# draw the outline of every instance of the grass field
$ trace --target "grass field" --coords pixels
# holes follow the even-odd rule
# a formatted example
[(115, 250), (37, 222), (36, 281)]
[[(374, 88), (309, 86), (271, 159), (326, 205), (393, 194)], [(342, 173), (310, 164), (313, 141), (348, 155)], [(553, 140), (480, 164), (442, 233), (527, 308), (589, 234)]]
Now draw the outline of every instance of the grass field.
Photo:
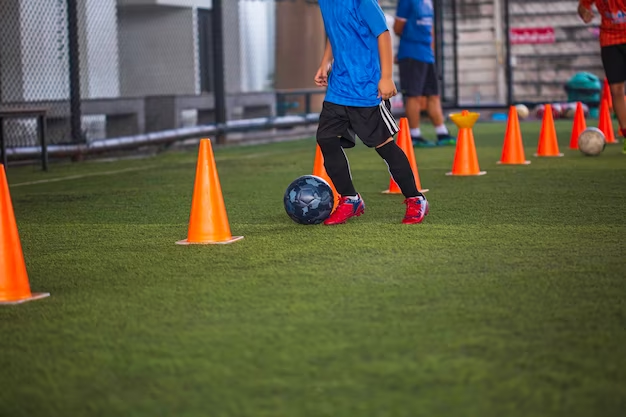
[(231, 245), (179, 247), (173, 243), (186, 237), (197, 152), (167, 152), (150, 159), (53, 165), (49, 173), (39, 172), (39, 167), (10, 167), (7, 173), (32, 290), (50, 292), (52, 297), (19, 306), (0, 307), (0, 416), (23, 416), (402, 417), (624, 416), (626, 408), (626, 159), (618, 145), (609, 146), (600, 157), (587, 157), (568, 149), (570, 123), (556, 123), (563, 158), (535, 159), (539, 124), (521, 123), (529, 166), (498, 166), (505, 124), (478, 124), (474, 131), (480, 165), (488, 174), (481, 177), (449, 177), (454, 148), (416, 150), (421, 181), (431, 204), (431, 213), (422, 225), (404, 226), (402, 197), (380, 194), (389, 184), (389, 173), (377, 154), (361, 145), (348, 151), (355, 183), (367, 203), (366, 215), (338, 227), (296, 225), (285, 215), (281, 200), (285, 188), (295, 177), (311, 173), (315, 149), (313, 140), (214, 150), (233, 235), (245, 235), (245, 239)]

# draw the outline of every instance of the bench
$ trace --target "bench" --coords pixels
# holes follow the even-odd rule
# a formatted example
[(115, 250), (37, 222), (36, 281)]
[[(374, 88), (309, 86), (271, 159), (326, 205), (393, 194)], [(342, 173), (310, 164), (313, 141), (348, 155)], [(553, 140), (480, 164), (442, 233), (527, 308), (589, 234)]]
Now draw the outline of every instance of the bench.
[(106, 137), (111, 138), (141, 134), (145, 132), (145, 101), (141, 98), (113, 98), (83, 99), (81, 102), (82, 115), (104, 115), (106, 119)]
[[(167, 95), (149, 96), (145, 98), (146, 132), (155, 132), (183, 127), (183, 119), (182, 112), (186, 110), (197, 110), (197, 125), (206, 125), (215, 123), (215, 98), (211, 92), (199, 95)], [(226, 98), (227, 120), (236, 120), (244, 118), (271, 117), (275, 115), (275, 107), (276, 97), (273, 92), (255, 92), (251, 93), (243, 93), (229, 94)]]
[[(145, 133), (145, 104), (143, 98), (100, 98), (96, 99), (82, 99), (81, 104), (81, 116), (105, 116), (105, 134), (107, 138), (133, 135)], [(46, 116), (47, 144), (68, 143), (71, 139), (80, 140), (83, 135), (81, 131), (81, 138), (71, 138), (70, 126), (71, 108), (69, 100), (47, 100), (34, 102), (14, 102), (6, 103), (9, 108), (28, 109), (35, 107), (47, 109)]]
[(25, 107), (21, 108), (0, 108), (0, 148), (1, 158), (0, 160), (6, 169), (8, 160), (4, 135), (4, 119), (14, 119), (35, 118), (37, 121), (37, 134), (41, 149), (42, 170), (47, 171), (48, 169), (48, 159), (46, 133), (46, 117), (48, 109), (44, 107)]

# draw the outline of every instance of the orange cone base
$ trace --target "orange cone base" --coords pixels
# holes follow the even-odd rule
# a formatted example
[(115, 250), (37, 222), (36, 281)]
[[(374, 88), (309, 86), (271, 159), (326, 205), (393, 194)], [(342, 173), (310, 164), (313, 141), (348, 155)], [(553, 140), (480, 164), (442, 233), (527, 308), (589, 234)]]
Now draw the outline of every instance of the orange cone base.
[(181, 241), (177, 241), (176, 244), (179, 245), (198, 245), (219, 244), (229, 244), (243, 239), (245, 237), (243, 236), (234, 236), (230, 238), (230, 239), (222, 241), (215, 241), (195, 242), (191, 242), (186, 239)]
[(7, 301), (0, 301), (0, 305), (15, 305), (25, 303), (27, 302), (45, 298), (50, 296), (50, 293), (32, 293), (30, 297), (25, 298), (17, 300)]
[[(386, 190), (381, 192), (383, 194), (403, 194), (399, 191), (397, 192), (393, 192), (389, 190)], [(421, 193), (425, 193), (429, 191), (429, 189), (424, 189), (420, 190), (417, 190)]]
[(449, 172), (445, 174), (448, 176), (481, 176), (486, 174), (488, 172), (484, 171), (480, 171), (476, 174), (456, 174), (452, 172)]
[(497, 164), (506, 165), (528, 165), (532, 162), (527, 160), (520, 163), (518, 162), (509, 162), (497, 161)]
[(562, 153), (560, 153), (556, 155), (540, 155), (536, 153), (533, 155), (536, 157), (562, 157), (565, 155)]

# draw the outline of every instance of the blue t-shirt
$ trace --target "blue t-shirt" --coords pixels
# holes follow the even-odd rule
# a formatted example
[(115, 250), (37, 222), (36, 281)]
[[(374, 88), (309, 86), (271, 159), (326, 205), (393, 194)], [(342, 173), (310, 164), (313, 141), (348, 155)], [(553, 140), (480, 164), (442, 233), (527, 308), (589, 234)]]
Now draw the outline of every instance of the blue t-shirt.
[(318, 0), (326, 32), (331, 44), (334, 60), (329, 78), (325, 100), (333, 104), (358, 107), (373, 107), (379, 105), (382, 99), (378, 97), (378, 85), (381, 75), (378, 45), (378, 36), (388, 30), (384, 15), (376, 0)]
[(398, 0), (396, 16), (406, 20), (404, 28), (400, 37), (400, 41), (397, 55), (398, 59), (410, 58), (424, 62), (431, 63), (435, 63), (434, 53), (431, 46), (434, 15), (432, 0)]

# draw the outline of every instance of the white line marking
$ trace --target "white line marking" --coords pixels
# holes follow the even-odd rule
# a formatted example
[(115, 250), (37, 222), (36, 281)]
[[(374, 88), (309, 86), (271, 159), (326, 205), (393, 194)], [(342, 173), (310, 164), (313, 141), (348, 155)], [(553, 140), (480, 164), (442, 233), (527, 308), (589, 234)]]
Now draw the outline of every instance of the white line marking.
[[(62, 177), (25, 182), (13, 184), (9, 184), (10, 188), (25, 186), (58, 182), (74, 180), (92, 177), (114, 175), (129, 172), (141, 171), (150, 169), (159, 168), (159, 166), (152, 165), (148, 166), (128, 168), (124, 169), (109, 171), (98, 172)], [(273, 155), (285, 153), (291, 153), (295, 150), (271, 152), (262, 152), (237, 156), (232, 156), (216, 157), (215, 162), (242, 159), (250, 159)], [(183, 165), (192, 164), (191, 160), (190, 162), (182, 162), (174, 165)], [(197, 161), (193, 161), (194, 166)]]

